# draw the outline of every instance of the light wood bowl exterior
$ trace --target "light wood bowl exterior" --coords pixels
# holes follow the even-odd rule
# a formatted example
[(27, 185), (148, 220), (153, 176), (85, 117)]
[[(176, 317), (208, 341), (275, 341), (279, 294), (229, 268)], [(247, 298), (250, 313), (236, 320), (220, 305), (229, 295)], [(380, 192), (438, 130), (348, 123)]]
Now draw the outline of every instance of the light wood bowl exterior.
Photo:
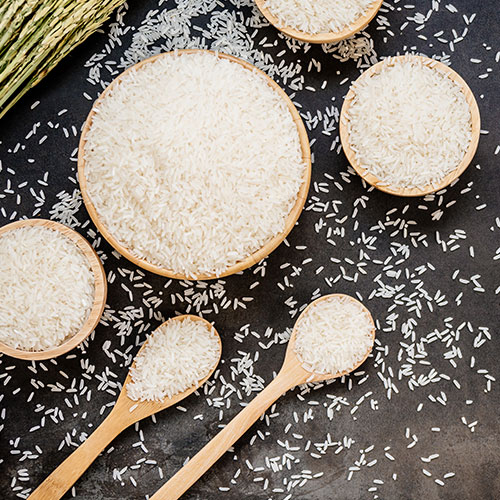
[(456, 168), (448, 174), (436, 185), (429, 184), (420, 188), (403, 188), (385, 184), (377, 177), (363, 168), (358, 162), (355, 154), (350, 145), (348, 125), (349, 110), (355, 94), (354, 88), (358, 82), (380, 72), (387, 60), (375, 64), (365, 71), (351, 86), (345, 98), (341, 111), (339, 129), (342, 146), (344, 152), (351, 165), (360, 176), (368, 183), (378, 189), (389, 194), (406, 197), (412, 197), (423, 196), (440, 190), (448, 186), (464, 172), (472, 160), (477, 149), (480, 135), (480, 117), (478, 105), (472, 92), (467, 84), (454, 70), (442, 63), (433, 59), (418, 55), (411, 56), (405, 55), (390, 58), (391, 62), (399, 61), (409, 57), (422, 60), (425, 64), (433, 67), (444, 73), (459, 86), (464, 94), (470, 110), (472, 131), (470, 144), (462, 160)]
[[(136, 265), (153, 273), (179, 280), (204, 280), (220, 278), (231, 275), (244, 270), (254, 265), (267, 256), (280, 245), (293, 228), (301, 213), (307, 198), (311, 176), (311, 157), (309, 141), (304, 124), (296, 108), (289, 97), (277, 83), (262, 71), (245, 61), (230, 55), (202, 49), (188, 49), (172, 52), (162, 53), (139, 62), (122, 73), (107, 87), (94, 104), (83, 127), (78, 150), (78, 177), (83, 200), (91, 218), (98, 229), (109, 243), (121, 254)], [(218, 276), (210, 274), (201, 274), (193, 278), (156, 265), (138, 257), (116, 239), (106, 227), (99, 216), (96, 209), (89, 196), (85, 174), (84, 148), (87, 134), (90, 128), (94, 114), (100, 103), (109, 93), (114, 85), (126, 74), (162, 57), (170, 57), (177, 54), (205, 53), (218, 54), (218, 57), (232, 61), (265, 77), (268, 83), (285, 101), (296, 125), (299, 136), (302, 153), (302, 159), (306, 167), (301, 187), (298, 193), (296, 202), (287, 216), (284, 230), (275, 236), (257, 251), (230, 267)]]
[(96, 327), (101, 317), (105, 306), (107, 293), (107, 283), (105, 273), (99, 257), (88, 241), (78, 233), (64, 225), (54, 221), (43, 219), (28, 219), (18, 221), (7, 225), (0, 228), (0, 238), (4, 234), (12, 230), (23, 227), (43, 227), (58, 231), (62, 234), (67, 237), (77, 246), (87, 259), (94, 276), (94, 301), (88, 317), (79, 332), (68, 339), (60, 345), (51, 349), (40, 351), (29, 351), (13, 348), (0, 342), (0, 352), (13, 357), (26, 360), (43, 360), (53, 358), (66, 353), (84, 341)]
[(365, 14), (349, 25), (342, 30), (337, 32), (327, 32), (314, 34), (302, 32), (290, 27), (281, 25), (277, 17), (272, 14), (267, 7), (265, 7), (266, 0), (255, 0), (256, 5), (264, 17), (276, 28), (283, 33), (293, 38), (306, 42), (315, 44), (334, 43), (350, 37), (362, 30), (371, 22), (378, 12), (384, 0), (375, 0), (371, 7), (367, 10)]

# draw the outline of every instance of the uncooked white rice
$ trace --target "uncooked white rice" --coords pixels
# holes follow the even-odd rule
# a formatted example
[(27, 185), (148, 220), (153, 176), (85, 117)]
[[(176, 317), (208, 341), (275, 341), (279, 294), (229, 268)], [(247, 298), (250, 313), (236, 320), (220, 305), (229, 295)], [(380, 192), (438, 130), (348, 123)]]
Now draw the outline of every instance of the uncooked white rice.
[(420, 58), (408, 56), (402, 59), (386, 59), (380, 72), (368, 78), (362, 78), (353, 85), (355, 95), (348, 112), (347, 122), (350, 144), (360, 165), (381, 180), (383, 184), (401, 188), (421, 188), (430, 184), (436, 185), (460, 164), (469, 146), (472, 134), (470, 108), (460, 87), (440, 70), (424, 64)]
[(60, 232), (50, 228), (36, 226), (15, 228), (0, 236), (0, 341), (11, 347), (31, 351), (41, 351), (56, 347), (72, 336), (79, 332), (88, 317), (94, 301), (94, 276), (87, 259), (78, 247), (67, 237)]
[(278, 19), (280, 24), (284, 27), (290, 27), (302, 32), (310, 34), (315, 34), (328, 32), (335, 33), (340, 31), (352, 24), (358, 19), (365, 14), (370, 7), (374, 4), (374, 0), (267, 0), (264, 4), (274, 16)]
[(85, 171), (89, 194), (104, 224), (115, 238), (135, 255), (153, 264), (190, 277), (219, 274), (256, 251), (285, 228), (285, 220), (296, 201), (305, 170), (297, 127), (283, 98), (269, 85), (264, 77), (235, 63), (209, 53), (167, 55), (125, 75), (122, 80), (98, 106), (85, 145)]
[(294, 348), (305, 369), (317, 373), (328, 373), (335, 374), (353, 369), (363, 358), (373, 345), (372, 329), (373, 325), (371, 318), (360, 302), (335, 295), (315, 303), (310, 307), (305, 315), (300, 318), (296, 326), (296, 338)]
[(205, 322), (187, 317), (181, 320), (172, 319), (154, 331), (147, 339), (147, 344), (137, 356), (134, 365), (131, 369), (131, 382), (127, 384), (127, 394), (133, 400), (152, 400), (161, 401), (166, 397), (170, 398), (175, 395), (188, 389), (207, 376), (217, 363), (220, 355), (219, 340), (213, 328), (208, 327)]

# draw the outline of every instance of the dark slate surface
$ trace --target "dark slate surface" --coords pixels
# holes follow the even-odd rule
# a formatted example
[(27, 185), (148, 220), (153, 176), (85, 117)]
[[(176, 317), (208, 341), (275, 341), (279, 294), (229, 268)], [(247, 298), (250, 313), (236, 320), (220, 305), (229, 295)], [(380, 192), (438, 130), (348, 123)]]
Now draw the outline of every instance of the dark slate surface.
[[(500, 102), (498, 92), (498, 3), (453, 0), (457, 13), (443, 1), (420, 32), (412, 20), (401, 32), (399, 27), (418, 10), (425, 15), (432, 2), (420, 1), (413, 10), (393, 0), (367, 30), (379, 57), (413, 49), (434, 57), (449, 53), (452, 67), (464, 77), (477, 97), (484, 130), (474, 162), (456, 185), (428, 200), (400, 199), (375, 191), (367, 191), (357, 176), (339, 176), (348, 169), (345, 156), (329, 150), (337, 128), (328, 137), (320, 125), (309, 133), (314, 142), (313, 182), (326, 182), (328, 193), (311, 191), (306, 209), (287, 241), (265, 260), (266, 276), (257, 267), (222, 281), (227, 298), (253, 297), (246, 307), (204, 314), (214, 322), (223, 339), (222, 375), (227, 382), (241, 352), (260, 355), (251, 375), (258, 388), (258, 375), (267, 383), (279, 368), (286, 345), (277, 343), (264, 350), (253, 334), (238, 343), (233, 336), (245, 324), (263, 337), (268, 326), (280, 333), (294, 325), (286, 300), (292, 295), (298, 307), (309, 302), (315, 293), (359, 293), (379, 324), (377, 359), (371, 358), (362, 366), (368, 378), (360, 385), (363, 374), (302, 396), (296, 389), (280, 399), (268, 422), (260, 421), (185, 496), (195, 499), (227, 498), (284, 499), (287, 493), (274, 492), (287, 476), (290, 481), (321, 472), (325, 474), (291, 490), (293, 497), (314, 500), (360, 498), (499, 499), (499, 394), (494, 380), (498, 375), (498, 260), (499, 232), (497, 144)], [(113, 382), (122, 382), (128, 369), (122, 359), (112, 360), (101, 349), (107, 339), (113, 348), (134, 354), (145, 335), (125, 316), (127, 308), (142, 306), (153, 328), (164, 318), (189, 310), (187, 301), (171, 305), (170, 294), (178, 293), (187, 298), (197, 284), (170, 283), (161, 277), (146, 273), (135, 282), (151, 284), (155, 295), (166, 299), (158, 308), (142, 304), (143, 288), (135, 288), (132, 303), (121, 284), (130, 282), (127, 274), (109, 286), (108, 309), (115, 310), (115, 318), (97, 328), (94, 338), (74, 356), (34, 366), (4, 356), (0, 358), (0, 486), (2, 498), (22, 497), (43, 480), (104, 417), (115, 398), (116, 390), (97, 390), (106, 368), (117, 376), (107, 375)], [(112, 23), (87, 40), (0, 122), (0, 208), (0, 224), (32, 214), (38, 203), (41, 217), (61, 219), (52, 209), (59, 192), (73, 193), (76, 162), (71, 159), (79, 140), (70, 127), (79, 129), (92, 105), (83, 93), (95, 98), (100, 87), (88, 80), (87, 60), (104, 49)], [(100, 456), (75, 486), (78, 499), (144, 498), (162, 485), (157, 466), (151, 463), (123, 472), (121, 481), (113, 478), (113, 473), (144, 459), (156, 461), (167, 478), (218, 432), (219, 410), (208, 405), (204, 397), (193, 396), (183, 402), (186, 412), (172, 409), (139, 424), (148, 453), (133, 445), (140, 440), (139, 427), (126, 430), (112, 443), (113, 450)], [(205, 13), (193, 15), (193, 22), (212, 33), (203, 46), (221, 43), (226, 51), (259, 62), (259, 51), (272, 53), (275, 63), (301, 61), (306, 84), (318, 91), (299, 90), (295, 97), (305, 115), (333, 104), (338, 107), (350, 81), (360, 74), (354, 61), (340, 62), (318, 47), (293, 49), (245, 2), (225, 3), (243, 34), (232, 41), (223, 28), (215, 30), (223, 8), (207, 0)], [(416, 378), (434, 368), (436, 381), (410, 391), (403, 370), (407, 353), (399, 350), (413, 341), (402, 338), (401, 325), (417, 313), (389, 294), (383, 297), (376, 279), (379, 275), (387, 286), (403, 286), (403, 300), (423, 288), (434, 298), (438, 289), (448, 303), (429, 312), (424, 298), (422, 318), (416, 318), (415, 339), (449, 327), (455, 338), (426, 344), (425, 365), (414, 357)], [(124, 24), (135, 28), (119, 37), (123, 45), (111, 48), (108, 59), (118, 61), (124, 53), (128, 62), (141, 57), (127, 55), (134, 33), (154, 24), (161, 13), (175, 7), (174, 3), (136, 2), (125, 12)], [(72, 224), (93, 243), (102, 256), (106, 271), (136, 271), (132, 264), (111, 254), (111, 247), (97, 235), (82, 204), (75, 212)], [(314, 230), (323, 215), (313, 203), (340, 200), (338, 220), (346, 216), (345, 237), (334, 235), (335, 247), (327, 243), (326, 228)], [(200, 44), (200, 31), (190, 30), (182, 40), (159, 34), (157, 42), (146, 44), (149, 51)], [(324, 278), (340, 276), (342, 265), (352, 277), (357, 270), (354, 264), (330, 260), (347, 258), (358, 264), (360, 247), (372, 258), (356, 283), (342, 278), (330, 287)], [(399, 218), (416, 222), (407, 230), (418, 232), (428, 244), (415, 246), (391, 224), (380, 230), (373, 227), (389, 219), (401, 225)], [(265, 458), (282, 457), (287, 438), (297, 461), (290, 470), (270, 472)], [(309, 455), (329, 434), (332, 441), (354, 440), (350, 447), (331, 446), (320, 460)], [(461, 34), (473, 12), (478, 14), (453, 52), (433, 35), (444, 29), (447, 41)], [(345, 406), (329, 421), (325, 409), (335, 396), (345, 398)], [(74, 382), (79, 399), (76, 405), (72, 394), (51, 391), (49, 384), (62, 383), (66, 389)], [(233, 394), (230, 408), (224, 409), (222, 423), (237, 413), (240, 400)], [(455, 251), (449, 239), (456, 229), (464, 230), (467, 237)], [(411, 253), (405, 261), (393, 255), (394, 244), (408, 245)], [(400, 391), (389, 399), (381, 377), (390, 377)], [(323, 64), (321, 73), (305, 71), (311, 57)], [(371, 249), (359, 240), (361, 233), (378, 238)], [(49, 409), (60, 408), (65, 420), (54, 422)], [(263, 27), (243, 28), (240, 21), (252, 18)], [(429, 261), (435, 267), (418, 276), (418, 268)], [(24, 139), (36, 121), (41, 123), (34, 137)], [(68, 432), (74, 445), (57, 448)], [(289, 268), (279, 268), (286, 262), (301, 269), (297, 277)], [(304, 423), (303, 414), (311, 408), (315, 418)], [(225, 385), (220, 377), (214, 382), (216, 394)], [(430, 215), (441, 208), (445, 212), (438, 221)], [(475, 275), (484, 293), (468, 280)], [(445, 252), (435, 238), (450, 242)], [(357, 205), (357, 229), (350, 216)], [(286, 275), (292, 287), (279, 289)], [(392, 327), (389, 307), (398, 315)], [(242, 470), (235, 484), (230, 483), (238, 468)], [(258, 45), (264, 36), (273, 47)], [(246, 460), (264, 471), (249, 470)], [(387, 18), (394, 37), (383, 28)], [(232, 383), (236, 386), (244, 379), (240, 373)], [(257, 430), (265, 437), (251, 441)], [(44, 172), (49, 172), (47, 186), (43, 185)], [(358, 200), (367, 195), (366, 209)], [(324, 173), (342, 186), (340, 191)], [(257, 279), (261, 283), (250, 291), (249, 287)], [(391, 276), (391, 266), (402, 275)], [(45, 200), (35, 199), (43, 189)], [(334, 228), (334, 219), (323, 219)], [(305, 451), (307, 439), (314, 443)], [(301, 421), (294, 424), (294, 411)], [(450, 471), (456, 476), (442, 479)], [(288, 422), (294, 426), (285, 434)], [(313, 262), (301, 264), (309, 256)]]

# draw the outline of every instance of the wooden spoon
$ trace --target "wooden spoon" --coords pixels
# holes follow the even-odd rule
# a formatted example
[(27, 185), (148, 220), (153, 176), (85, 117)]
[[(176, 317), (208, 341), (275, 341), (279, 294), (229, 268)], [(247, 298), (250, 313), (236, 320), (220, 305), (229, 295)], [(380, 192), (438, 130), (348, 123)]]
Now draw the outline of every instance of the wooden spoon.
[[(319, 302), (335, 296), (359, 303), (357, 300), (347, 295), (339, 294), (335, 294), (322, 297), (311, 303), (302, 313), (296, 322), (290, 338), (281, 370), (273, 381), (260, 393), (221, 431), (179, 471), (152, 496), (151, 500), (176, 500), (184, 493), (257, 421), (257, 420), (278, 398), (290, 389), (298, 385), (308, 382), (318, 382), (343, 376), (356, 369), (365, 361), (372, 349), (373, 343), (359, 362), (349, 370), (332, 374), (319, 374), (310, 372), (304, 369), (294, 350), (297, 325), (302, 317), (307, 314), (310, 308)], [(369, 311), (361, 304), (370, 318), (372, 323), (371, 335), (374, 341), (375, 335), (375, 327)]]
[[(219, 357), (207, 376), (185, 391), (177, 394), (171, 398), (166, 398), (162, 401), (134, 401), (128, 397), (126, 387), (131, 380), (130, 370), (126, 379), (115, 406), (106, 418), (87, 440), (57, 467), (31, 495), (28, 499), (37, 500), (52, 500), (59, 499), (65, 494), (108, 444), (120, 433), (125, 429), (136, 422), (178, 403), (203, 385), (212, 374), (219, 362), (222, 347), (219, 335), (209, 322), (197, 316), (191, 315), (182, 315), (171, 319), (163, 323), (159, 328), (171, 321), (179, 321), (188, 317), (194, 320), (204, 322), (215, 332), (219, 345)], [(140, 353), (148, 343), (146, 341), (138, 352)]]

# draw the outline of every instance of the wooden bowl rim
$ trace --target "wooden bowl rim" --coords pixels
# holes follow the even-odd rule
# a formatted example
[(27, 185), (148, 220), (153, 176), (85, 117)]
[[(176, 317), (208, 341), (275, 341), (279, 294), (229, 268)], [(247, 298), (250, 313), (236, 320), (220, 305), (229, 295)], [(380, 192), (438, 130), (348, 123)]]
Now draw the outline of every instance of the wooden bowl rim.
[(255, 0), (256, 5), (264, 17), (278, 30), (287, 35), (300, 41), (317, 44), (330, 43), (334, 43), (350, 37), (362, 30), (371, 22), (378, 12), (384, 0), (374, 0), (373, 5), (361, 16), (352, 23), (340, 31), (336, 32), (325, 32), (313, 34), (300, 31), (291, 27), (281, 25), (277, 17), (273, 15), (265, 5), (266, 0)]
[[(389, 57), (375, 64), (362, 73), (352, 84), (346, 96), (341, 110), (339, 128), (340, 137), (343, 150), (350, 164), (362, 179), (379, 190), (389, 194), (405, 197), (416, 197), (434, 193), (448, 186), (462, 175), (471, 162), (477, 149), (480, 135), (480, 118), (479, 109), (473, 93), (463, 78), (451, 68), (439, 61), (424, 56), (407, 54)], [(471, 139), (464, 157), (454, 170), (449, 173), (436, 185), (429, 184), (420, 188), (401, 188), (385, 184), (377, 177), (363, 168), (358, 162), (355, 154), (350, 145), (348, 125), (349, 118), (346, 118), (355, 94), (354, 88), (362, 79), (370, 77), (381, 70), (386, 65), (392, 65), (398, 61), (412, 59), (419, 59), (426, 65), (444, 73), (462, 89), (471, 114)]]
[(66, 226), (55, 221), (44, 219), (23, 219), (6, 225), (0, 228), (0, 236), (12, 230), (22, 227), (43, 227), (58, 231), (68, 238), (77, 246), (87, 259), (94, 276), (94, 298), (92, 307), (86, 320), (79, 331), (60, 345), (53, 348), (41, 351), (28, 351), (11, 347), (0, 342), (0, 352), (19, 359), (30, 360), (43, 360), (53, 358), (66, 353), (71, 350), (85, 340), (96, 327), (102, 315), (105, 306), (107, 294), (107, 284), (105, 272), (100, 259), (91, 245), (84, 237), (74, 230)]
[[(205, 49), (182, 49), (158, 54), (142, 61), (130, 67), (113, 80), (94, 103), (83, 127), (78, 149), (78, 178), (83, 199), (89, 215), (97, 228), (112, 247), (134, 264), (153, 273), (174, 279), (193, 281), (200, 280), (217, 279), (231, 275), (244, 270), (254, 265), (267, 256), (282, 243), (296, 223), (301, 213), (307, 198), (311, 177), (311, 157), (309, 141), (304, 124), (294, 104), (282, 88), (264, 72), (248, 62), (227, 54)], [(192, 277), (163, 268), (136, 256), (118, 241), (111, 233), (102, 222), (91, 200), (87, 190), (87, 183), (84, 172), (85, 165), (84, 154), (84, 148), (87, 134), (90, 128), (93, 116), (100, 103), (124, 75), (162, 57), (168, 57), (193, 53), (209, 53), (221, 58), (235, 62), (247, 69), (265, 77), (268, 83), (285, 101), (295, 123), (299, 137), (303, 161), (305, 166), (302, 184), (297, 194), (297, 200), (286, 218), (284, 230), (275, 236), (255, 252), (228, 268), (222, 274), (203, 274)]]

